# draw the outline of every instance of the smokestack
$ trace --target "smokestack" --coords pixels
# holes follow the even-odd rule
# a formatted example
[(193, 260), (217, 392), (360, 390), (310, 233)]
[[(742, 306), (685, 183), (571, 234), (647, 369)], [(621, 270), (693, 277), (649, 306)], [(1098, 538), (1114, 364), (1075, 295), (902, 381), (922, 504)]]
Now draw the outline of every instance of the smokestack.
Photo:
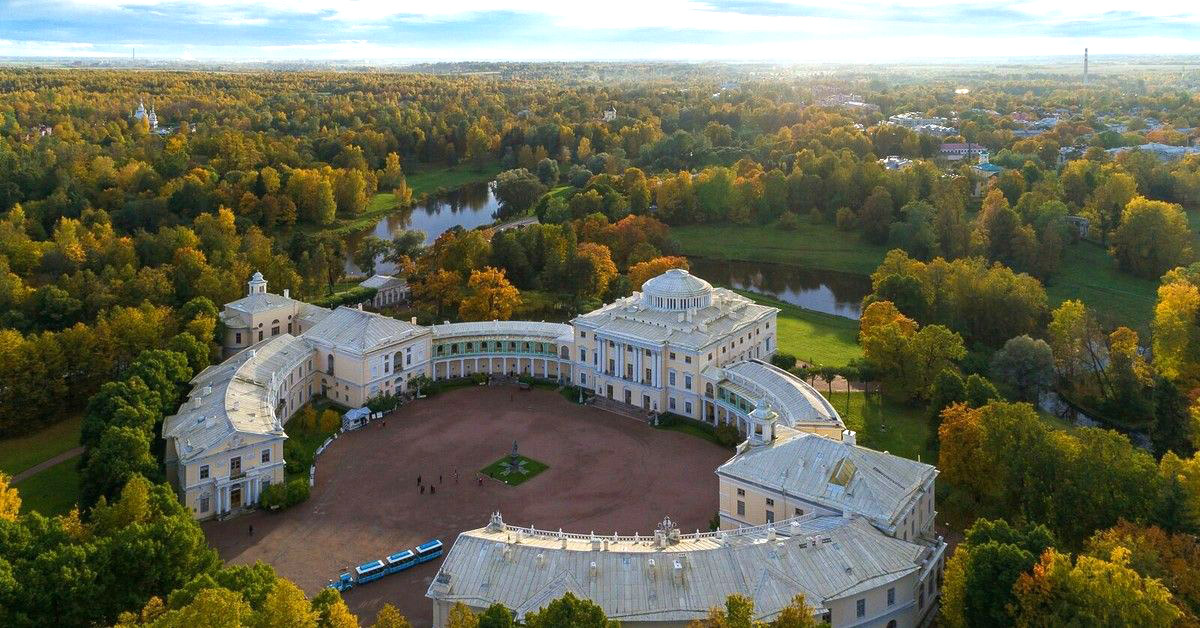
[(1088, 83), (1088, 49), (1085, 47), (1084, 56), (1083, 77), (1083, 81), (1085, 85)]

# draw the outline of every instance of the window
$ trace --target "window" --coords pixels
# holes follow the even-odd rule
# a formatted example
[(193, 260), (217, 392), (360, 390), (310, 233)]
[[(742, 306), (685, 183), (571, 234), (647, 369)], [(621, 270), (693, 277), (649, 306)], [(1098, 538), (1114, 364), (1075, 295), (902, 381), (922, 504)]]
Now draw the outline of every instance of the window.
[(230, 475), (233, 476), (237, 475), (241, 473), (241, 456), (230, 458)]
[(275, 324), (272, 328), (271, 333), (272, 336), (276, 336), (279, 335), (280, 331), (280, 326)]
[(271, 459), (271, 449), (263, 449), (261, 453), (261, 463), (269, 463)]
[(586, 349), (581, 347), (579, 351), (579, 358), (581, 362), (586, 362)]
[(713, 358), (713, 353), (709, 353), (707, 357), (707, 358), (710, 362)]
[(586, 332), (584, 331), (580, 331), (580, 337), (582, 338), (586, 338), (587, 336)]
[(209, 479), (209, 465), (201, 465), (199, 469), (199, 479)]
[(676, 382), (676, 375), (674, 370), (672, 369), (673, 370), (669, 370), (669, 385), (674, 386), (675, 386)]
[(856, 617), (861, 618), (865, 617), (866, 609), (866, 599), (858, 599), (856, 602)]
[(675, 360), (676, 359), (676, 355), (674, 352), (670, 352), (669, 356), (671, 360)]
[(685, 358), (684, 359), (686, 364), (691, 364), (692, 362), (691, 356), (685, 356)]
[(740, 496), (744, 496), (745, 494), (745, 490), (741, 488), (738, 488), (737, 491), (737, 495)]
[(774, 523), (775, 519), (773, 510), (766, 510), (765, 515), (766, 513), (766, 523)]
[(887, 589), (887, 604), (889, 607), (895, 605), (895, 587)]
[(685, 389), (690, 390), (691, 390), (692, 386), (692, 379), (691, 375), (686, 375), (685, 378)]
[(771, 498), (767, 498), (766, 501), (766, 505), (769, 506), (774, 506), (774, 500)]
[(738, 515), (743, 516), (745, 515), (745, 502), (741, 500), (737, 500), (737, 509), (736, 511)]
[(674, 410), (675, 410), (676, 406), (676, 401), (674, 397), (670, 397), (669, 400), (669, 409)]
[(580, 373), (580, 384), (583, 385), (587, 383), (586, 376), (586, 374), (582, 373)]
[(692, 413), (692, 404), (690, 401), (686, 402), (685, 403), (685, 412), (689, 417)]
[(235, 334), (235, 343), (237, 344), (241, 344), (242, 342), (242, 336), (240, 332)]
[(798, 517), (803, 515), (804, 513), (803, 509), (799, 508), (795, 508), (794, 511), (794, 516)]
[(199, 510), (201, 513), (205, 513), (209, 511), (210, 505), (210, 497), (207, 495), (202, 495), (199, 499)]
[(263, 340), (263, 333), (260, 329), (257, 333), (257, 336), (259, 341)]

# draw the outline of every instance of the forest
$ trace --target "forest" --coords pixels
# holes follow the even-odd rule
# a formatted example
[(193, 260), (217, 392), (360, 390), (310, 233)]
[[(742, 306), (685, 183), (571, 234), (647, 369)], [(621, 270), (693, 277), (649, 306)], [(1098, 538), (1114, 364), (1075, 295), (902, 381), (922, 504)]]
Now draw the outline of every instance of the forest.
[[(63, 474), (70, 501), (58, 513), (20, 507), (27, 485), (10, 486), (7, 476), (29, 468), (0, 467), (0, 623), (90, 625), (189, 625), (199, 613), (231, 613), (245, 624), (286, 611), (302, 625), (358, 625), (335, 592), (309, 599), (266, 567), (223, 567), (163, 480), (161, 428), (195, 375), (219, 358), (220, 306), (243, 295), (248, 276), (261, 270), (273, 291), (328, 304), (365, 301), (355, 285), (385, 261), (409, 282), (413, 300), (385, 313), (424, 322), (521, 318), (563, 320), (639, 289), (645, 280), (714, 248), (733, 259), (870, 275), (850, 359), (825, 365), (781, 351), (774, 363), (813, 381), (867, 382), (856, 393), (928, 435), (919, 446), (899, 451), (886, 439), (866, 445), (936, 461), (941, 471), (938, 500), (958, 545), (947, 571), (941, 621), (951, 626), (1079, 624), (1192, 625), (1200, 613), (1200, 275), (1200, 153), (1164, 159), (1147, 146), (1195, 147), (1200, 136), (1200, 75), (1129, 67), (1084, 84), (1051, 68), (1004, 74), (977, 69), (851, 69), (822, 73), (787, 67), (547, 64), (452, 64), (395, 72), (0, 69), (0, 448), (71, 424), (81, 453)], [(519, 229), (465, 228), (348, 240), (363, 227), (469, 181), (489, 181), (499, 207), (494, 220), (532, 219)], [(1042, 403), (1050, 396), (1098, 421), (1098, 427), (1071, 426)], [(995, 168), (947, 157), (943, 144), (974, 146)], [(939, 136), (894, 117), (910, 112), (954, 126)], [(120, 573), (108, 568), (154, 554), (158, 570)], [(807, 253), (815, 240), (836, 243), (834, 255)], [(393, 608), (374, 625), (403, 625)], [(1101, 576), (1121, 584), (1111, 590), (1093, 584)], [(133, 115), (142, 102), (157, 118)], [(714, 615), (709, 625), (742, 625)], [(732, 599), (726, 615), (746, 612)]]

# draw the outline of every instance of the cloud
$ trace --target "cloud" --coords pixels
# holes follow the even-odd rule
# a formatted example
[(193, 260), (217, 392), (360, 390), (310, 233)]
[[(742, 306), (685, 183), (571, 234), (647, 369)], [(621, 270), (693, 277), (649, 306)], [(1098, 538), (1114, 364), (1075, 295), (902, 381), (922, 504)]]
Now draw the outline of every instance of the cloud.
[(1098, 53), (1200, 53), (1200, 10), (1187, 3), (1168, 0), (1135, 7), (1112, 0), (1060, 3), (1025, 0), (1004, 3), (936, 0), (901, 0), (897, 2), (789, 0), (608, 0), (604, 2), (442, 0), (438, 2), (395, 0), (0, 0), (6, 19), (0, 22), (0, 55), (46, 56), (51, 49), (72, 56), (128, 54), (128, 47), (138, 45), (139, 55), (180, 58), (185, 44), (191, 46), (187, 54), (206, 59), (375, 59), (380, 60), (487, 59), (715, 59), (791, 61), (895, 61), (918, 57), (1071, 54), (1086, 45)]

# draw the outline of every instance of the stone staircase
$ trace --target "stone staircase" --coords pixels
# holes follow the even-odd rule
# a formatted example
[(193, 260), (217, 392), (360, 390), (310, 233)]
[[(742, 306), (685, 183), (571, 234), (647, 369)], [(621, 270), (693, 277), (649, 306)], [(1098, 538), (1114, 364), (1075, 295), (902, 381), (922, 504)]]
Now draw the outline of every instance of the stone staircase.
[(639, 407), (629, 405), (619, 401), (600, 396), (593, 396), (588, 400), (587, 404), (602, 410), (641, 421), (651, 423), (653, 414)]

